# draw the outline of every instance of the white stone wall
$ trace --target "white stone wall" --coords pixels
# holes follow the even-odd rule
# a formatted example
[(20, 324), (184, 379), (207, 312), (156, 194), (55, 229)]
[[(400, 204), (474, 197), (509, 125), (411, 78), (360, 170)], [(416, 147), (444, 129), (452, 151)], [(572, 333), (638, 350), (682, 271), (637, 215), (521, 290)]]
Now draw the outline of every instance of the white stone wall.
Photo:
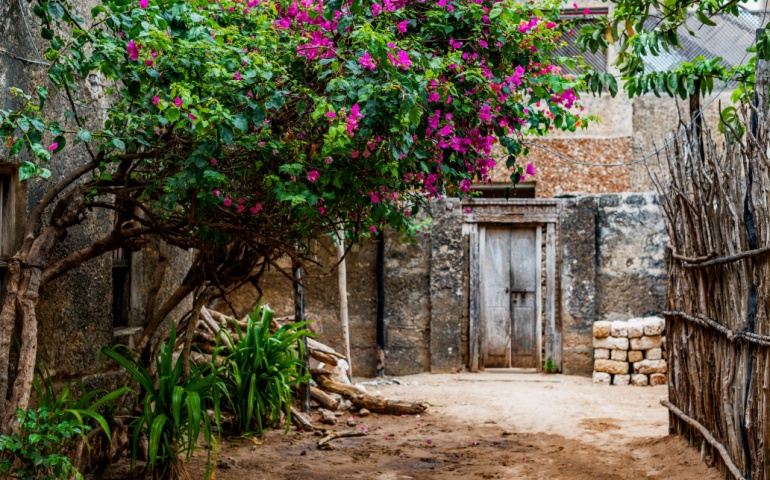
[(594, 366), (593, 383), (619, 385), (634, 385), (641, 386), (666, 384), (667, 367), (665, 345), (665, 321), (659, 317), (647, 317), (643, 318), (635, 318), (625, 321), (598, 321), (593, 324)]

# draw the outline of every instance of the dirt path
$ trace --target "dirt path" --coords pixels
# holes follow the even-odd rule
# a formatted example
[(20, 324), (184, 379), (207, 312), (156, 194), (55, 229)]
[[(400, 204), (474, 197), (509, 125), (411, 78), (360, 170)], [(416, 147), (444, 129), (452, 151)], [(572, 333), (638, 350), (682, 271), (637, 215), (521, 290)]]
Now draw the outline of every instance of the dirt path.
[[(697, 451), (676, 437), (668, 436), (667, 410), (659, 405), (658, 399), (666, 394), (666, 387), (613, 387), (593, 385), (589, 379), (575, 377), (504, 373), (436, 375), (426, 374), (399, 378), (403, 385), (368, 387), (369, 392), (379, 391), (387, 397), (429, 401), (432, 407), (420, 417), (392, 417), (376, 415), (356, 419), (355, 431), (367, 427), (369, 436), (334, 440), (334, 451), (321, 451), (315, 446), (319, 437), (293, 431), (285, 436), (280, 432), (270, 432), (264, 442), (257, 445), (244, 439), (223, 443), (219, 458), (228, 468), (219, 468), (215, 478), (223, 480), (280, 479), (444, 479), (451, 478), (520, 479), (638, 479), (718, 480), (721, 476), (701, 462)], [(191, 467), (192, 479), (204, 478), (201, 459), (195, 459)], [(339, 420), (338, 430), (354, 429), (345, 426), (346, 415)]]

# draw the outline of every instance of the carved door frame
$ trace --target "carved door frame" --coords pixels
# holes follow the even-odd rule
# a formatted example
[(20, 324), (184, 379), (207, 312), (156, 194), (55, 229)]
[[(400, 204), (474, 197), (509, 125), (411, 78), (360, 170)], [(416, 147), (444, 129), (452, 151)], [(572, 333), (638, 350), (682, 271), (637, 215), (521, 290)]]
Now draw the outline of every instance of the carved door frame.
[[(560, 372), (562, 368), (562, 328), (560, 302), (560, 274), (561, 270), (560, 227), (561, 201), (550, 199), (476, 199), (462, 204), (466, 212), (463, 216), (464, 229), (468, 235), (469, 281), (468, 289), (469, 309), (469, 334), (468, 365), (471, 371), (484, 370), (485, 347), (481, 309), (480, 282), (480, 244), (479, 227), (487, 225), (518, 227), (545, 227), (545, 297), (543, 302), (545, 313), (545, 328), (541, 338), (545, 348), (544, 360), (550, 357)], [(538, 370), (542, 369), (541, 361)]]

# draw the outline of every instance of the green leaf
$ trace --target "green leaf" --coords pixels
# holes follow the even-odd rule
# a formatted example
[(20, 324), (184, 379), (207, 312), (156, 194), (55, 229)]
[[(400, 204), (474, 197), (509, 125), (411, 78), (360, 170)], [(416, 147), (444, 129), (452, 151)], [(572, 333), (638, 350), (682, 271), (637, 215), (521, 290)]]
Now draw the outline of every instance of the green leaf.
[(38, 168), (35, 164), (28, 161), (25, 161), (20, 164), (18, 174), (19, 172), (19, 180), (22, 181), (27, 180), (35, 176)]
[(230, 126), (226, 124), (221, 124), (218, 130), (219, 140), (226, 145), (231, 145), (233, 142), (233, 131)]
[(244, 132), (248, 130), (249, 122), (245, 115), (237, 115), (234, 119), (233, 124), (235, 127)]
[(55, 1), (49, 1), (48, 6), (48, 12), (55, 20), (59, 20), (65, 15), (65, 11), (61, 4)]
[(91, 133), (87, 130), (81, 128), (77, 133), (78, 137), (84, 142), (86, 143), (90, 143), (92, 138)]
[(9, 153), (9, 157), (13, 156), (19, 153), (23, 147), (24, 143), (20, 138), (13, 143)]
[(265, 109), (271, 109), (279, 110), (285, 103), (284, 92), (280, 91), (276, 91), (271, 97), (269, 101), (265, 103)]
[(180, 110), (176, 107), (170, 107), (166, 112), (165, 114), (167, 119), (171, 122), (176, 122), (180, 117)]
[(502, 9), (500, 8), (493, 8), (489, 13), (489, 18), (492, 19), (496, 18), (501, 15), (502, 11)]
[(122, 139), (116, 138), (112, 138), (111, 143), (118, 149), (122, 151), (124, 151), (126, 147), (125, 143)]
[(696, 10), (695, 15), (698, 20), (705, 25), (710, 26), (716, 26), (717, 24), (712, 20), (701, 10)]

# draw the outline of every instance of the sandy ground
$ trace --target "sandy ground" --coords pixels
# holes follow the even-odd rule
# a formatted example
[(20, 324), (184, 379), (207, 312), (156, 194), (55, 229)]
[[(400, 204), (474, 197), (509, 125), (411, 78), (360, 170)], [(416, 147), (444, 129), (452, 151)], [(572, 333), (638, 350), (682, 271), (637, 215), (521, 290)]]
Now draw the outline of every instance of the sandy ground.
[[(320, 451), (316, 445), (319, 437), (293, 430), (285, 436), (282, 432), (269, 432), (264, 440), (230, 439), (221, 446), (216, 478), (223, 480), (272, 479), (373, 479), (379, 480), (469, 478), (498, 479), (638, 479), (718, 480), (721, 476), (701, 462), (698, 451), (677, 437), (668, 435), (667, 410), (658, 403), (659, 398), (666, 395), (666, 387), (614, 387), (593, 385), (588, 378), (505, 372), (487, 372), (480, 374), (436, 375), (426, 374), (398, 378), (402, 385), (367, 386), (368, 392), (379, 392), (390, 398), (427, 401), (432, 406), (420, 416), (397, 417), (376, 415), (356, 419), (356, 427), (345, 426), (350, 413), (339, 419), (337, 430), (368, 430), (368, 436), (333, 440), (333, 451)], [(196, 480), (204, 478), (203, 458), (195, 458), (190, 466), (191, 477)]]

